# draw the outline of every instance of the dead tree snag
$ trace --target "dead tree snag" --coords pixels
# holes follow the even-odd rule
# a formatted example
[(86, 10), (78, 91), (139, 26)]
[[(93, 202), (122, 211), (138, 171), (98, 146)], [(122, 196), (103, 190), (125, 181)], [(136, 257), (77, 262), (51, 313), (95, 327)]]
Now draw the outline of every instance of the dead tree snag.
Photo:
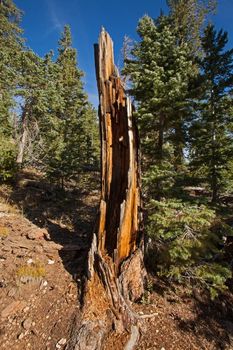
[(108, 33), (103, 28), (99, 38), (99, 44), (95, 46), (95, 56), (96, 72), (100, 103), (99, 108), (99, 114), (101, 137), (101, 178), (102, 182), (100, 207), (98, 227), (94, 234), (88, 258), (88, 271), (84, 294), (84, 299), (82, 311), (82, 320), (78, 331), (72, 339), (73, 349), (104, 349), (104, 343), (106, 336), (109, 332), (130, 331), (132, 336), (125, 349), (131, 349), (138, 336), (137, 324), (138, 316), (132, 311), (131, 302), (142, 297), (145, 273), (143, 264), (142, 239), (140, 232), (140, 218), (139, 214), (140, 204), (139, 168), (138, 155), (138, 137), (136, 125), (132, 113), (132, 104), (126, 94), (114, 63), (113, 52), (113, 43)]
[(139, 233), (139, 218), (138, 209), (140, 205), (139, 176), (138, 153), (138, 136), (135, 122), (132, 116), (132, 105), (129, 98), (126, 95), (114, 63), (113, 54), (113, 46), (112, 41), (108, 33), (103, 30), (100, 35), (99, 44), (95, 46), (95, 50), (96, 72), (100, 102), (99, 111), (101, 134), (102, 175), (102, 187), (100, 213), (100, 222), (98, 234), (98, 249), (101, 254), (107, 253), (113, 260), (116, 266), (117, 274), (121, 262), (130, 256), (137, 249), (137, 241)]

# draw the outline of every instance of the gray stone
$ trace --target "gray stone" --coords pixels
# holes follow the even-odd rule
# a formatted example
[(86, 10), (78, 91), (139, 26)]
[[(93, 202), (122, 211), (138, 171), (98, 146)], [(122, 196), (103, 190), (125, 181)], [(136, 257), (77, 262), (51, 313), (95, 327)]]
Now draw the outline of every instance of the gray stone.
[(32, 322), (31, 318), (28, 318), (24, 320), (22, 324), (22, 325), (25, 330), (29, 330), (31, 327), (32, 326)]
[(24, 333), (20, 333), (17, 337), (19, 340), (23, 339), (25, 335)]

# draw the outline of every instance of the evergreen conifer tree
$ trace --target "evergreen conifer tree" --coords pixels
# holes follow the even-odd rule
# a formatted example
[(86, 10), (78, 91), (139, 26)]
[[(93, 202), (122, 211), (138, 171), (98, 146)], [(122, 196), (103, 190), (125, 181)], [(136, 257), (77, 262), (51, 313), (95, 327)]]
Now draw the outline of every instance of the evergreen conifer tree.
[[(143, 159), (149, 176), (153, 174), (154, 189), (160, 197), (165, 188), (161, 181), (167, 181), (172, 185), (171, 175), (178, 156), (174, 149), (181, 148), (182, 154), (185, 140), (185, 131), (182, 125), (184, 125), (183, 114), (175, 111), (185, 110), (187, 106), (187, 100), (189, 93), (189, 89), (190, 79), (193, 74), (193, 62), (186, 42), (181, 46), (177, 46), (177, 41), (172, 22), (169, 17), (162, 16), (156, 21), (146, 16), (140, 20), (138, 27), (138, 32), (141, 40), (135, 47), (132, 52), (134, 59), (127, 61), (125, 71), (131, 76), (132, 84), (132, 88), (131, 92), (135, 97), (138, 102), (138, 118), (142, 144)], [(176, 126), (181, 124), (179, 138), (175, 138), (174, 134), (178, 128)]]
[(15, 116), (13, 112), (13, 108), (15, 104), (14, 96), (18, 83), (18, 74), (19, 58), (22, 51), (23, 43), (22, 34), (22, 30), (20, 27), (21, 11), (16, 7), (12, 0), (1, 0), (0, 3), (0, 179), (6, 179), (12, 176), (16, 168), (15, 164), (16, 152), (16, 145), (13, 136), (14, 132)]
[[(70, 178), (82, 170), (83, 166), (91, 161), (90, 156), (87, 160), (88, 153), (87, 148), (90, 147), (90, 151), (95, 150), (95, 146), (90, 143), (91, 136), (94, 143), (96, 136), (97, 125), (95, 122), (96, 117), (87, 100), (87, 96), (84, 92), (82, 80), (83, 73), (77, 66), (77, 54), (76, 49), (72, 48), (72, 43), (71, 34), (69, 26), (65, 26), (62, 36), (59, 42), (59, 53), (56, 64), (56, 90), (59, 97), (58, 103), (51, 120), (52, 127), (47, 135), (48, 152), (46, 156), (47, 172), (49, 176), (59, 179), (63, 187), (64, 180)], [(96, 162), (97, 156), (97, 152), (93, 156)], [(90, 131), (91, 124), (93, 127), (92, 134)]]
[(24, 161), (32, 164), (36, 157), (34, 153), (37, 136), (39, 136), (39, 126), (48, 109), (48, 104), (47, 100), (49, 95), (46, 86), (47, 82), (43, 73), (43, 60), (32, 51), (30, 50), (26, 50), (21, 53), (19, 72), (19, 83), (17, 91), (17, 95), (20, 99), (20, 107), (21, 112), (18, 118), (18, 149), (17, 162), (21, 167)]
[(226, 45), (228, 40), (227, 33), (221, 30), (217, 32), (212, 24), (207, 26), (202, 41), (204, 56), (200, 63), (202, 71), (201, 74), (203, 93), (199, 106), (199, 110), (193, 123), (191, 131), (192, 138), (192, 148), (191, 153), (192, 165), (199, 169), (204, 166), (206, 170), (206, 177), (212, 190), (212, 201), (217, 202), (220, 189), (223, 182), (223, 172), (227, 165), (233, 154), (233, 142), (231, 130), (232, 120), (232, 100), (233, 78), (233, 49), (226, 51)]
[(13, 97), (17, 84), (17, 75), (18, 61), (23, 44), (22, 35), (22, 31), (19, 25), (20, 25), (21, 13), (15, 5), (12, 0), (2, 0), (0, 3), (0, 131), (6, 133), (10, 133), (10, 113), (14, 103)]
[(170, 10), (170, 16), (172, 20), (177, 37), (177, 41), (179, 45), (184, 42), (188, 43), (190, 49), (192, 54), (196, 56), (198, 52), (201, 48), (200, 36), (203, 29), (205, 20), (207, 15), (215, 10), (216, 6), (216, 0), (167, 0), (167, 4)]

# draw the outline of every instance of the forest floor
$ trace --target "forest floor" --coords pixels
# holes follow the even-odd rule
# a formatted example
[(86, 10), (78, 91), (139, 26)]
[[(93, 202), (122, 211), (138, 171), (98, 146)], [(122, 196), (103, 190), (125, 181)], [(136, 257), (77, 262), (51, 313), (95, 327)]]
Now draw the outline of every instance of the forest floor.
[[(63, 191), (49, 185), (39, 174), (32, 171), (23, 171), (14, 186), (0, 185), (0, 345), (2, 350), (48, 350), (65, 349), (75, 317), (79, 317), (80, 307), (79, 299), (87, 254), (99, 204), (98, 176), (94, 175), (83, 180), (79, 187), (71, 187)], [(181, 286), (169, 285), (156, 277), (150, 276), (150, 285), (141, 303), (134, 305), (135, 310), (141, 315), (154, 312), (156, 316), (144, 320), (141, 327), (141, 336), (136, 349), (172, 350), (233, 349), (233, 297), (231, 293), (226, 293), (213, 302), (205, 295)], [(117, 341), (110, 348), (116, 350), (122, 350)]]

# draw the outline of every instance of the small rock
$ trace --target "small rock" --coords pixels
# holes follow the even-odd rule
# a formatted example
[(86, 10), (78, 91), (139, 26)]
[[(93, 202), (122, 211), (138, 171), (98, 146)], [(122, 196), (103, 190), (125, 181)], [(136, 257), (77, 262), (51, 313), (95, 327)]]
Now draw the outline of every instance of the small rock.
[(43, 253), (44, 250), (42, 246), (40, 245), (36, 245), (34, 248), (34, 252), (39, 253)]
[(39, 336), (39, 334), (38, 330), (33, 328), (32, 331), (32, 332), (35, 336)]
[(27, 304), (23, 301), (14, 301), (8, 305), (1, 313), (2, 320), (3, 319), (4, 319), (10, 316), (11, 316), (17, 312), (23, 310), (23, 309), (26, 305)]
[(31, 231), (27, 233), (27, 238), (31, 240), (35, 240), (44, 238), (44, 231), (41, 229), (37, 229), (32, 231)]
[(33, 263), (34, 262), (32, 258), (31, 258), (27, 260), (27, 264), (29, 264), (29, 265)]
[(9, 290), (8, 295), (10, 297), (12, 297), (16, 295), (18, 290), (16, 289), (18, 288), (13, 287)]
[(55, 263), (55, 261), (51, 259), (48, 259), (48, 264), (51, 265)]
[(24, 333), (20, 333), (17, 338), (20, 340), (24, 338), (23, 337), (26, 335)]
[(0, 283), (0, 288), (5, 288), (7, 286), (5, 281), (3, 280), (1, 280)]
[[(11, 252), (12, 248), (9, 246), (3, 246), (2, 249), (2, 251), (7, 252)], [(5, 259), (5, 257), (3, 256), (4, 257), (0, 256)]]
[(40, 284), (40, 290), (41, 290), (48, 285), (48, 283), (45, 279), (45, 281), (42, 280)]
[(50, 235), (46, 229), (41, 229), (43, 230), (44, 238), (47, 240), (51, 240), (51, 239)]
[(58, 342), (57, 344), (61, 345), (65, 345), (66, 343), (66, 339), (65, 338), (61, 338)]
[(17, 320), (15, 319), (12, 320), (12, 325), (15, 325), (13, 326), (17, 325)]
[(27, 313), (29, 310), (30, 309), (29, 306), (26, 306), (23, 310), (23, 312)]
[(32, 320), (29, 318), (28, 318), (24, 320), (22, 324), (22, 325), (25, 330), (29, 330), (31, 328), (32, 324)]

